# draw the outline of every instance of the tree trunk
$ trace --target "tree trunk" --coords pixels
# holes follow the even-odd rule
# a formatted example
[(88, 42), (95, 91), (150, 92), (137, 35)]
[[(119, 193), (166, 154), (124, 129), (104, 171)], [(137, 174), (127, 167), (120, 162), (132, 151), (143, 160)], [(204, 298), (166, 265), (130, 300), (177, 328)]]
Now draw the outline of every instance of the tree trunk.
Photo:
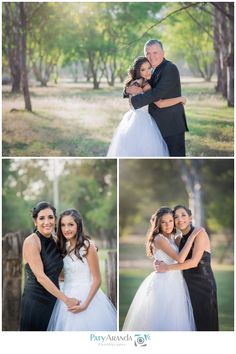
[[(228, 45), (229, 47), (227, 32), (227, 24), (226, 19), (222, 12), (220, 12), (221, 35), (222, 39), (221, 41), (222, 61), (222, 95), (227, 99), (228, 76), (227, 60), (228, 58)], [(219, 3), (219, 5), (222, 9), (222, 11), (226, 11), (226, 4), (224, 3)]]
[(11, 75), (12, 83), (12, 87), (11, 92), (16, 93), (20, 92), (21, 77), (20, 62), (20, 39), (19, 26), (16, 26), (17, 23), (19, 23), (19, 11), (18, 7), (13, 4), (8, 3), (4, 3), (3, 6), (5, 6), (5, 16), (4, 21), (5, 19), (6, 39), (6, 49), (9, 67)]
[(109, 251), (105, 262), (106, 276), (107, 290), (108, 296), (116, 308), (117, 306), (117, 252), (115, 251)]
[(50, 78), (51, 75), (55, 66), (54, 62), (56, 62), (55, 58), (54, 60), (50, 62), (46, 62), (48, 61), (44, 58), (42, 57), (37, 61), (39, 62), (34, 61), (32, 62), (32, 66), (33, 70), (36, 80), (40, 82), (42, 87), (47, 87), (47, 83), (49, 82)]
[(28, 77), (26, 61), (26, 39), (27, 27), (26, 18), (25, 7), (25, 3), (21, 2), (17, 4), (19, 4), (20, 10), (21, 31), (21, 68), (22, 82), (22, 86), (24, 97), (25, 105), (25, 109), (31, 112), (32, 110), (29, 88), (28, 83)]
[(20, 69), (21, 68), (17, 67), (16, 66), (14, 70), (11, 70), (12, 84), (11, 93), (18, 93), (20, 92), (21, 80), (21, 74)]
[(184, 163), (186, 162), (182, 160), (178, 160), (180, 165), (181, 173), (181, 177), (185, 184), (189, 199), (189, 207), (193, 214), (193, 222), (195, 226), (204, 226), (204, 210), (202, 200), (202, 191), (201, 176), (199, 171), (200, 167), (199, 161), (193, 160), (189, 161), (190, 164)]
[(221, 93), (227, 100), (229, 106), (234, 106), (234, 4), (227, 2), (225, 3), (221, 2), (219, 3), (211, 3), (215, 6), (214, 13), (214, 45), (216, 56), (217, 84), (216, 91)]
[[(228, 33), (230, 47), (229, 49), (229, 53), (227, 62), (229, 73), (228, 71), (229, 76), (228, 85), (228, 95), (227, 93), (228, 106), (233, 107), (234, 105), (234, 20), (231, 20), (229, 24), (229, 35)], [(234, 3), (228, 3), (229, 8), (229, 12), (233, 17), (234, 15)]]
[(2, 242), (2, 252), (3, 282), (2, 307), (3, 308), (2, 327), (4, 331), (14, 331), (19, 330), (20, 313), (21, 293), (21, 283), (22, 261), (22, 240), (21, 236), (19, 232), (15, 233), (10, 233), (4, 236)]

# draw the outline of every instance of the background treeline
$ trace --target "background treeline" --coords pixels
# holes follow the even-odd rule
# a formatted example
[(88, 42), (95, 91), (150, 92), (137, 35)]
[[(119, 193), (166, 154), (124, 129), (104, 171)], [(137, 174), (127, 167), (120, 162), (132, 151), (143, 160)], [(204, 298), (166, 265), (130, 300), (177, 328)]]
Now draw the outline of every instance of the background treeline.
[(79, 210), (83, 218), (86, 230), (98, 247), (99, 262), (102, 276), (102, 287), (116, 307), (117, 299), (117, 274), (116, 267), (117, 261), (116, 208), (116, 180), (117, 176), (116, 169), (116, 160), (70, 160), (34, 159), (28, 160), (4, 159), (3, 164), (2, 210), (3, 226), (2, 253), (3, 287), (2, 305), (3, 309), (2, 323), (3, 331), (19, 330), (21, 294), (24, 286), (25, 277), (24, 266), (22, 260), (22, 246), (24, 238), (32, 233), (33, 223), (30, 210), (40, 201), (45, 200), (51, 202), (57, 209), (57, 216), (64, 210), (70, 208), (75, 208)]
[(145, 41), (153, 37), (163, 40), (169, 59), (180, 62), (181, 66), (191, 71), (192, 75), (201, 77), (208, 82), (215, 72), (217, 79), (216, 91), (221, 93), (227, 99), (229, 107), (234, 105), (234, 92), (233, 88), (234, 76), (234, 2), (219, 3), (215, 2), (207, 3), (170, 3), (166, 2), (142, 3), (129, 2), (125, 3), (31, 3), (26, 2), (12, 3), (5, 2), (3, 6), (3, 81), (8, 82), (7, 71), (10, 76), (13, 93), (23, 91), (26, 109), (32, 111), (32, 106), (29, 88), (29, 79), (34, 79), (45, 87), (51, 78), (56, 83), (62, 75), (63, 70), (69, 72), (74, 81), (83, 80), (92, 81), (94, 89), (98, 89), (102, 80), (106, 80), (109, 86), (114, 86), (116, 81), (124, 82), (127, 70), (134, 57), (142, 54), (143, 45)]
[(212, 241), (214, 248), (214, 258), (220, 263), (225, 261), (228, 263), (233, 263), (234, 221), (234, 173), (233, 160), (229, 159), (225, 160), (188, 159), (190, 160), (124, 160), (120, 162), (120, 232), (124, 239), (130, 235), (139, 235), (143, 238), (149, 226), (150, 217), (154, 211), (164, 204), (172, 207), (178, 204), (183, 204), (187, 206), (192, 210), (193, 216), (193, 224), (197, 226), (203, 226), (208, 230), (210, 237), (214, 235)]
[(30, 211), (40, 199), (49, 201), (55, 205), (57, 209), (57, 214), (68, 208), (75, 208), (79, 210), (82, 215), (86, 228), (92, 238), (97, 239), (104, 248), (116, 248), (116, 160), (79, 160), (75, 161), (57, 160), (13, 160), (3, 160), (3, 206), (2, 210), (3, 224), (3, 235), (10, 232), (20, 231), (25, 236), (32, 231), (33, 224)]

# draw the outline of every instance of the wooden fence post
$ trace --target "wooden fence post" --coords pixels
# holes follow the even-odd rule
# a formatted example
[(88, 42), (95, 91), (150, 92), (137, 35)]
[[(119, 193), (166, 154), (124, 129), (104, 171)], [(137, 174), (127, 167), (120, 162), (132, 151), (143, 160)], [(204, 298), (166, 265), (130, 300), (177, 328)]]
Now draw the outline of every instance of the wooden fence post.
[(7, 331), (12, 331), (19, 330), (20, 311), (21, 293), (21, 281), (22, 259), (22, 238), (20, 232), (16, 232), (14, 233), (9, 233), (4, 236), (2, 242), (2, 282), (3, 286), (2, 295), (2, 330)]
[(117, 308), (117, 252), (115, 251), (109, 251), (105, 262), (106, 278), (108, 296), (116, 308)]

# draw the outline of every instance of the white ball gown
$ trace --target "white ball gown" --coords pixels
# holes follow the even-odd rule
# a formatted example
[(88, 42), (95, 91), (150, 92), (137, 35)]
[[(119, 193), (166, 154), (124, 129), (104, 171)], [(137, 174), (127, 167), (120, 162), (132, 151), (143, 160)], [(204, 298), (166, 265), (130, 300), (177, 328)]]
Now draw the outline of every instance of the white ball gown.
[[(117, 330), (117, 324), (116, 309), (108, 298), (100, 288), (98, 290), (86, 310), (76, 314), (69, 312), (66, 305), (58, 299), (55, 305), (47, 329), (49, 331), (113, 331)], [(89, 266), (86, 258), (83, 256), (83, 262), (73, 253), (69, 254), (63, 259), (64, 265), (64, 279), (63, 292), (69, 297), (77, 298), (83, 303), (86, 299), (91, 287), (92, 278)]]
[[(123, 326), (123, 331), (195, 331), (195, 326), (192, 308), (187, 286), (184, 279), (181, 271), (176, 270), (174, 271), (168, 271), (164, 273), (160, 273), (152, 272), (143, 282), (139, 288), (134, 298), (130, 307)], [(177, 263), (160, 249), (156, 249), (154, 254), (154, 258), (169, 264)], [(167, 241), (169, 241), (172, 248), (178, 252), (178, 248), (173, 239)]]
[(112, 141), (108, 150), (107, 156), (112, 157), (162, 157), (169, 156), (168, 148), (163, 138), (157, 125), (154, 120), (148, 112), (148, 105), (136, 110), (132, 108), (124, 115), (114, 134)]

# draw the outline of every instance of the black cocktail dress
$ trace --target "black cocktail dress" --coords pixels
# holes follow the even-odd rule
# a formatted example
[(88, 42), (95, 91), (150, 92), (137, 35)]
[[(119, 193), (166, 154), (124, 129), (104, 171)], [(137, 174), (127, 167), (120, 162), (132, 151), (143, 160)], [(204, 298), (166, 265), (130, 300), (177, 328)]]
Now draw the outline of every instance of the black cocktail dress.
[[(185, 270), (183, 270), (183, 275), (188, 287), (194, 315), (195, 323), (197, 331), (219, 331), (218, 317), (217, 296), (216, 284), (212, 270), (211, 265), (211, 254), (205, 250), (197, 267)], [(180, 252), (194, 228), (193, 226), (189, 232), (189, 233), (183, 236), (180, 242), (179, 248)], [(190, 259), (192, 257), (192, 253), (194, 244), (193, 245), (186, 259)]]
[[(57, 298), (51, 294), (38, 282), (28, 263), (25, 266), (26, 279), (21, 305), (21, 312), (20, 331), (46, 331), (51, 314)], [(44, 268), (45, 273), (55, 285), (59, 288), (59, 275), (63, 267), (63, 261), (53, 237), (47, 238), (37, 231), (36, 232), (41, 242), (41, 251), (40, 253)]]

